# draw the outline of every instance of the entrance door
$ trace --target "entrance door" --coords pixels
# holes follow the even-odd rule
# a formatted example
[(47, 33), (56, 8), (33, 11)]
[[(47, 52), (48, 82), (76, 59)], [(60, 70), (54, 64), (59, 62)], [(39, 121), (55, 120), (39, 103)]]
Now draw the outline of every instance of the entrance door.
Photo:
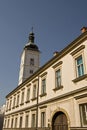
[(65, 114), (62, 112), (57, 112), (54, 116), (52, 122), (52, 130), (68, 130), (67, 118)]

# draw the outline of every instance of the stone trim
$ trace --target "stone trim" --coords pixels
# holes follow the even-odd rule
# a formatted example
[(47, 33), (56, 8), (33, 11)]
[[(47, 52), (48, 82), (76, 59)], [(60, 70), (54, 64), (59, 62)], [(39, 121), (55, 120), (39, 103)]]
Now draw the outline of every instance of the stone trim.
[(87, 79), (87, 74), (84, 75), (76, 78), (77, 79), (71, 80), (75, 83), (85, 79), (86, 77)]
[(59, 62), (53, 66), (51, 67), (54, 68), (54, 69), (59, 66), (64, 62), (62, 61)]
[(44, 93), (39, 96), (41, 97), (48, 95), (46, 94), (48, 93)]
[(79, 52), (80, 51), (85, 48), (85, 45), (83, 45), (81, 46), (69, 54), (73, 55), (72, 56)]
[(41, 78), (46, 75), (47, 75), (47, 72), (45, 72), (39, 76), (41, 77)]
[(63, 88), (63, 86), (58, 86), (60, 87), (56, 87), (52, 90), (55, 91), (59, 90)]

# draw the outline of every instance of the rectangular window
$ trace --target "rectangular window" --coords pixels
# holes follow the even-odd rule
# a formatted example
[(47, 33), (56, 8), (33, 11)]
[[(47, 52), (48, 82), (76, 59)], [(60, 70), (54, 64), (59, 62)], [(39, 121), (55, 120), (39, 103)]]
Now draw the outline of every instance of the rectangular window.
[(33, 74), (33, 70), (30, 70), (30, 74)]
[(24, 91), (22, 91), (21, 100), (21, 104), (25, 103), (24, 102)]
[(17, 128), (17, 120), (18, 120), (16, 116), (15, 121), (15, 128)]
[(45, 119), (46, 121), (45, 116), (45, 112), (41, 112), (41, 127), (45, 127)]
[(28, 128), (29, 122), (29, 115), (26, 115), (25, 127)]
[(30, 65), (34, 66), (34, 59), (32, 57), (30, 60)]
[(43, 79), (42, 82), (41, 94), (45, 94), (46, 92), (46, 79)]
[(80, 107), (80, 114), (82, 125), (82, 126), (87, 127), (87, 103), (83, 104), (81, 104)]
[(12, 117), (11, 124), (11, 128), (13, 128), (13, 123), (14, 119)]
[(22, 122), (23, 118), (21, 115), (20, 119), (19, 128), (22, 128), (22, 126), (23, 120)]
[(15, 107), (16, 99), (15, 95), (14, 97), (13, 104), (13, 109)]
[(56, 88), (61, 86), (61, 70), (59, 68), (55, 73), (56, 86)]
[(29, 101), (30, 99), (30, 88), (27, 88), (27, 94), (26, 101)]
[(17, 96), (17, 106), (19, 106), (19, 93)]
[(11, 110), (12, 100), (13, 99), (10, 99), (9, 110)]
[(36, 83), (33, 87), (33, 98), (36, 98)]
[(77, 73), (77, 77), (79, 77), (83, 75), (84, 75), (84, 69), (83, 62), (82, 55), (77, 58), (76, 59), (76, 67)]
[(9, 127), (9, 123), (10, 119), (8, 119), (7, 126), (8, 129)]
[(36, 127), (36, 119), (35, 114), (32, 114), (32, 127)]

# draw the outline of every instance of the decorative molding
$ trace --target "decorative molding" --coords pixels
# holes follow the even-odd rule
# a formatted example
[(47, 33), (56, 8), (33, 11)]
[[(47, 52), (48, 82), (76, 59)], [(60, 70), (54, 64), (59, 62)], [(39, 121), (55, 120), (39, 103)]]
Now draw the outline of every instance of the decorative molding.
[(47, 105), (43, 105), (45, 106), (41, 106), (39, 107), (40, 109), (47, 108)]
[(31, 99), (33, 101), (37, 99), (37, 97), (35, 97)]
[(76, 100), (87, 97), (87, 93), (82, 95), (76, 96), (74, 97)]
[(38, 78), (37, 78), (33, 80), (32, 83), (36, 82), (37, 80), (38, 82)]
[(62, 61), (59, 62), (53, 66), (51, 67), (54, 68), (54, 69), (59, 66), (64, 62)]
[(41, 78), (46, 75), (47, 75), (47, 72), (45, 72), (39, 76), (41, 77)]
[(60, 87), (56, 87), (52, 90), (55, 91), (59, 90), (63, 88), (63, 86), (58, 86)]
[(39, 96), (41, 97), (48, 95), (46, 94), (48, 93), (44, 93)]
[(73, 55), (72, 56), (79, 52), (80, 51), (85, 48), (85, 45), (81, 45), (81, 46), (69, 54)]

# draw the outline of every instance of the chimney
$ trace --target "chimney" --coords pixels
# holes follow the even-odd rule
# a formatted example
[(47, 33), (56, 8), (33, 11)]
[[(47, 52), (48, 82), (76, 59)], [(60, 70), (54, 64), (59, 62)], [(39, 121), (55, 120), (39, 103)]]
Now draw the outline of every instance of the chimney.
[(87, 27), (82, 27), (81, 30), (82, 34), (83, 33), (87, 31)]
[(53, 56), (59, 55), (57, 54), (60, 52), (56, 51), (53, 53)]

